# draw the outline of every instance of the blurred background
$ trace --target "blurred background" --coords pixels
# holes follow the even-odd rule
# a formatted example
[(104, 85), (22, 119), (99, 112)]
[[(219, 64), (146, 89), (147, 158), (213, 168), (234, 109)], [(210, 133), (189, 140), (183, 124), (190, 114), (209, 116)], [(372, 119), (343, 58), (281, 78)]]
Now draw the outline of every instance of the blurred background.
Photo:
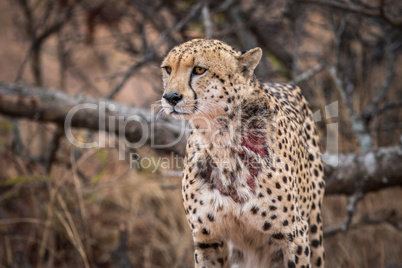
[[(85, 0), (1, 0), (0, 8), (0, 267), (193, 267), (192, 239), (182, 206), (180, 184), (181, 164), (156, 165), (159, 158), (174, 160), (183, 155), (184, 140), (175, 146), (156, 150), (147, 142), (144, 146), (126, 151), (148, 160), (130, 166), (129, 158), (119, 155), (118, 145), (84, 149), (74, 146), (65, 136), (63, 121), (70, 107), (86, 101), (109, 100), (128, 115), (139, 113), (149, 120), (151, 106), (163, 95), (159, 63), (173, 46), (194, 38), (216, 38), (228, 43), (240, 51), (258, 47), (263, 49), (264, 55), (256, 71), (259, 80), (275, 82), (291, 82), (299, 85), (314, 111), (322, 117), (317, 123), (321, 138), (322, 151), (331, 159), (335, 158), (338, 164), (325, 166), (327, 187), (323, 210), (327, 267), (366, 267), (391, 268), (402, 267), (402, 57), (402, 2), (398, 0), (245, 0), (205, 1)], [(91, 142), (99, 137), (96, 115), (84, 113), (77, 117), (73, 134), (80, 142)], [(173, 120), (162, 118), (155, 136), (167, 143), (175, 136)], [(338, 109), (335, 114), (325, 107), (330, 104)]]

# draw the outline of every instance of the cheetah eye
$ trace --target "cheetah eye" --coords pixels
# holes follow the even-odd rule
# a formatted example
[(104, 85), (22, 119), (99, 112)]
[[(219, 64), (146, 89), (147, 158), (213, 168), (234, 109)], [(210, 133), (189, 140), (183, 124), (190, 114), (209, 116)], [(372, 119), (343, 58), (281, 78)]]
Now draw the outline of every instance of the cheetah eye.
[(200, 75), (206, 72), (207, 69), (200, 67), (198, 67), (198, 66), (194, 68), (192, 73), (196, 75)]
[(172, 70), (172, 68), (167, 66), (168, 67), (162, 67), (165, 69), (166, 73), (170, 75)]

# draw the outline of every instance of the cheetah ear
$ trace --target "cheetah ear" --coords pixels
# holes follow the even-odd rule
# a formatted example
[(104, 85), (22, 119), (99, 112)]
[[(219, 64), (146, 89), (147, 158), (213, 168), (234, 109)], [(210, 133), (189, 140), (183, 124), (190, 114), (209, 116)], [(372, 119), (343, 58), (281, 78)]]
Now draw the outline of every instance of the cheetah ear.
[(239, 67), (241, 72), (247, 77), (251, 77), (260, 60), (262, 56), (262, 52), (261, 48), (257, 47), (258, 48), (251, 49), (241, 54), (243, 55), (238, 56)]

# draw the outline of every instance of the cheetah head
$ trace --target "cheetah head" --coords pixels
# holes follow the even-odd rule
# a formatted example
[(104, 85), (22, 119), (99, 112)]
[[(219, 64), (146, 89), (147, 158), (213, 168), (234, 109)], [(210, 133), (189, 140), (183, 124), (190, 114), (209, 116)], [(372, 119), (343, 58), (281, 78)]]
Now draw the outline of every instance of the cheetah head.
[(262, 52), (260, 48), (254, 48), (244, 53), (235, 51), (232, 47), (220, 41), (216, 40), (195, 39), (182, 44), (172, 49), (164, 59), (161, 65), (163, 76), (164, 93), (162, 99), (162, 107), (165, 113), (181, 120), (191, 120), (195, 117), (203, 117), (209, 120), (223, 115), (235, 107), (237, 101), (245, 94), (247, 82), (253, 77), (253, 73), (261, 58)]

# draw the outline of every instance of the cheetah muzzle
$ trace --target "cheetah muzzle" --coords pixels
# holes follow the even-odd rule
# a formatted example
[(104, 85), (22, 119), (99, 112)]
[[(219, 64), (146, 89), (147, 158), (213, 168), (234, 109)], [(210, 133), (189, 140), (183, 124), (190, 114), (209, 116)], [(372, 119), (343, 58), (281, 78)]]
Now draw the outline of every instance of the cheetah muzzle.
[(193, 235), (196, 267), (271, 267), (279, 258), (284, 260), (278, 265), (288, 267), (324, 267), (324, 255), (321, 213), (321, 205), (324, 193), (323, 167), (319, 151), (318, 136), (308, 105), (299, 88), (293, 85), (273, 83), (261, 83), (252, 75), (262, 56), (261, 48), (252, 49), (243, 53), (218, 40), (195, 39), (173, 48), (162, 62), (164, 93), (162, 99), (162, 108), (165, 113), (177, 119), (190, 121), (193, 130), (187, 142), (184, 173), (182, 183), (182, 193), (185, 212)]

